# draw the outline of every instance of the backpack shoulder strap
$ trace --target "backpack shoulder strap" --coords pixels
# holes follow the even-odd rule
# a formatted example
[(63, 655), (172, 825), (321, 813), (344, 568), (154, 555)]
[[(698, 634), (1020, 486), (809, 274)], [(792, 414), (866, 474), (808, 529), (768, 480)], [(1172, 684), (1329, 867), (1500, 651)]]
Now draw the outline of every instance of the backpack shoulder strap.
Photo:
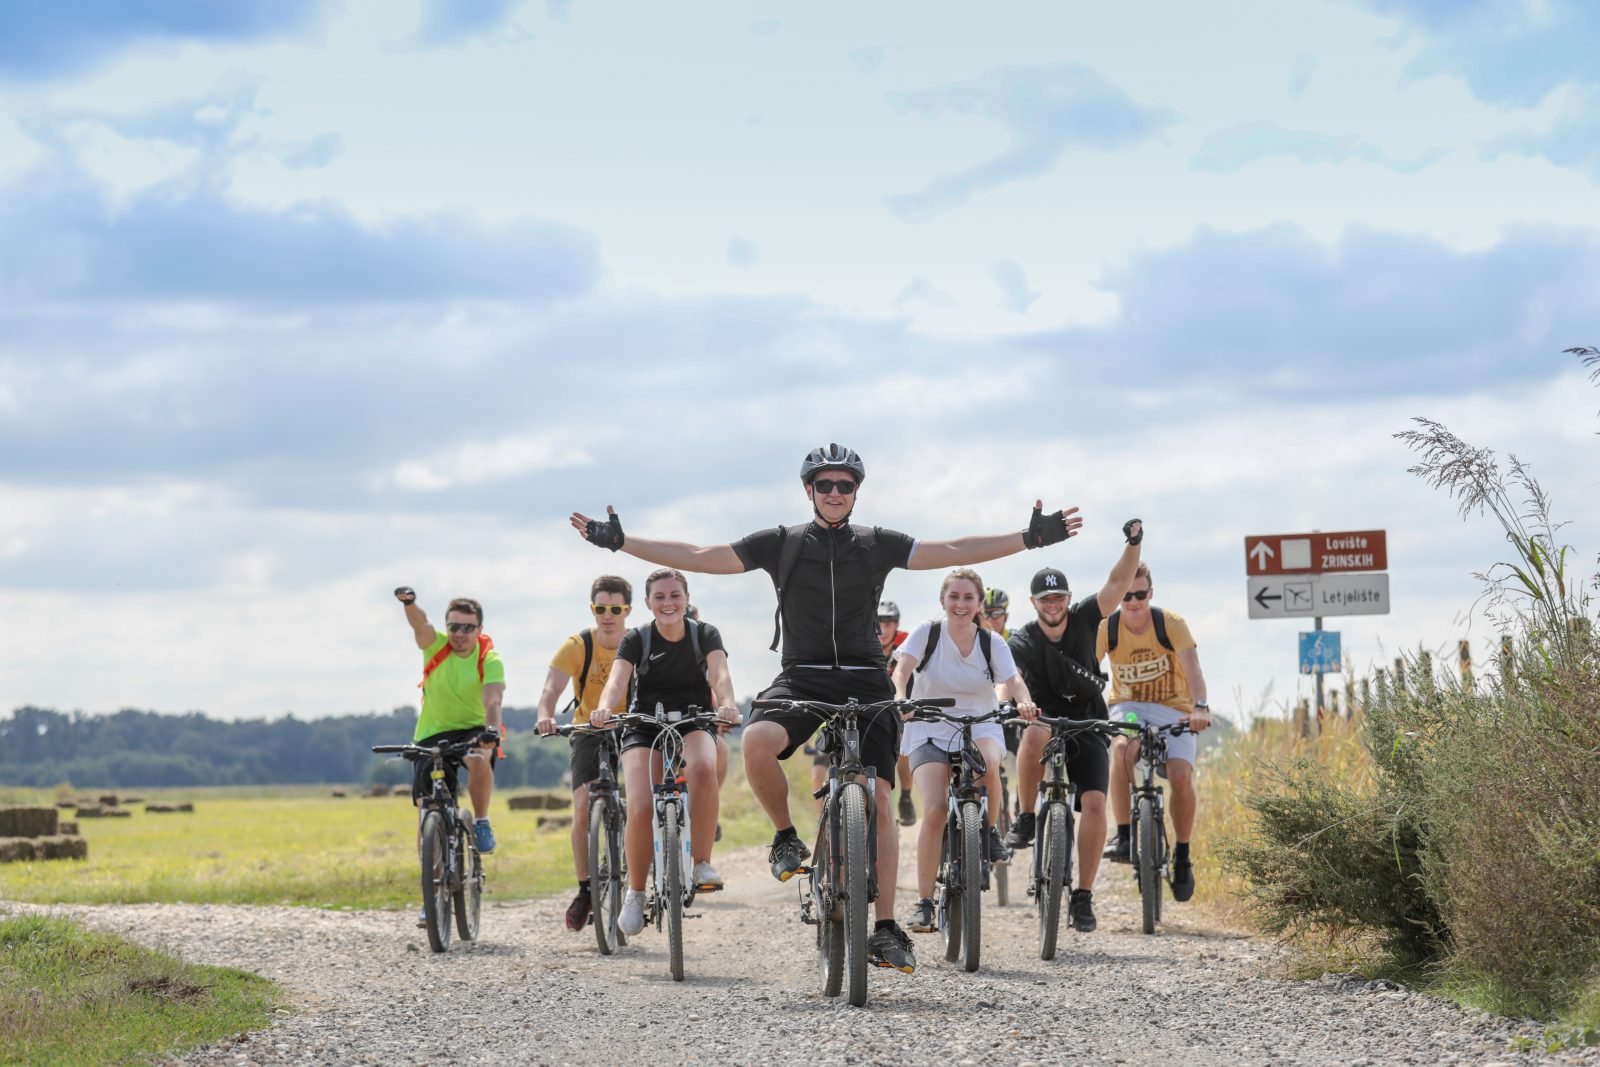
[(652, 640), (653, 624), (648, 622), (638, 628), (641, 638), (640, 662), (635, 669), (635, 678), (641, 677), (648, 672), (650, 660), (650, 651)]
[(706, 657), (702, 650), (701, 639), (701, 624), (699, 620), (687, 619), (686, 621), (693, 654), (696, 664), (702, 675), (706, 674), (707, 670)]
[(1167, 634), (1165, 617), (1161, 609), (1152, 606), (1150, 610), (1155, 631), (1159, 643), (1169, 651), (1173, 651), (1173, 646)]
[(781, 528), (779, 563), (774, 579), (777, 598), (774, 620), (774, 636), (769, 650), (774, 651), (778, 649), (781, 637), (781, 616), (784, 596), (790, 576), (799, 558), (803, 544), (804, 536), (810, 523)]
[(991, 645), (992, 635), (990, 631), (980, 626), (978, 630), (978, 641), (982, 651), (986, 667), (986, 672), (989, 682), (994, 683), (994, 674), (991, 655)]
[(929, 664), (937, 649), (942, 627), (942, 621), (934, 621), (930, 627), (925, 651), (918, 665), (915, 669), (915, 673), (922, 673)]
[(581, 672), (575, 682), (575, 689), (578, 700), (581, 704), (585, 691), (587, 678), (592, 665), (594, 646), (592, 629), (586, 628), (581, 632), (581, 639), (584, 651)]
[(1108, 631), (1108, 652), (1113, 651), (1117, 648), (1120, 617), (1120, 609), (1115, 611), (1109, 616), (1107, 621)]
[(452, 652), (448, 640), (434, 656), (430, 658), (424, 666), (422, 678), (418, 684), (418, 689), (423, 689), (429, 676), (438, 668)]

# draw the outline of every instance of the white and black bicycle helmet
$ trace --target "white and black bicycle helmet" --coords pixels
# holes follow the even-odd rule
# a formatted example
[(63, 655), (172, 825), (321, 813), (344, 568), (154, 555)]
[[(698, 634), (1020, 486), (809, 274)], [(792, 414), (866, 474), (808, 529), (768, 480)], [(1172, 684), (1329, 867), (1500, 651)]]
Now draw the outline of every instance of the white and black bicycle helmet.
[(849, 471), (856, 477), (857, 483), (865, 480), (865, 465), (860, 456), (853, 450), (835, 443), (831, 443), (825, 447), (819, 447), (810, 451), (803, 460), (800, 472), (801, 481), (809, 484), (816, 475), (822, 471), (832, 469)]
[(898, 622), (900, 618), (900, 610), (895, 602), (890, 600), (884, 600), (880, 602), (877, 611), (877, 618), (879, 621), (888, 620), (893, 620)]

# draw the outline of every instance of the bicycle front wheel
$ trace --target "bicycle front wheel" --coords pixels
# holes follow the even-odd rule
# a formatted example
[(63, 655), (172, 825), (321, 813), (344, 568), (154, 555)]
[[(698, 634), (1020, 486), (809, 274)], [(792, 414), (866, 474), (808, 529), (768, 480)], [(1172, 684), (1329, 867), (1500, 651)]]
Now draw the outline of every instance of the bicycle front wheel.
[(592, 917), (597, 946), (602, 955), (612, 955), (618, 946), (620, 931), (617, 926), (621, 903), (621, 872), (619, 858), (615, 851), (615, 837), (610, 831), (610, 818), (614, 799), (601, 794), (591, 799), (589, 818), (589, 871), (591, 887)]
[(1039, 819), (1039, 831), (1035, 846), (1038, 850), (1039, 880), (1036, 896), (1039, 924), (1039, 950), (1041, 960), (1053, 960), (1056, 951), (1062, 899), (1068, 880), (1071, 844), (1066, 805), (1058, 801), (1045, 803)]
[(1153, 934), (1160, 916), (1161, 900), (1161, 880), (1158, 873), (1158, 860), (1159, 840), (1155, 817), (1154, 803), (1142, 797), (1138, 802), (1136, 825), (1136, 875), (1140, 892), (1142, 909), (1142, 929), (1145, 934)]
[(947, 962), (958, 962), (960, 958), (964, 912), (962, 908), (962, 888), (960, 872), (961, 842), (961, 815), (959, 809), (948, 818), (942, 841), (937, 891), (938, 922), (943, 937), (944, 957)]
[(984, 858), (982, 850), (986, 848), (983, 831), (983, 821), (980, 808), (976, 802), (968, 801), (961, 804), (961, 854), (959, 868), (961, 887), (962, 933), (961, 942), (963, 967), (969, 973), (978, 970), (981, 954), (981, 880)]
[(665, 897), (663, 915), (669, 942), (669, 971), (673, 981), (682, 981), (684, 977), (682, 931), (684, 900), (684, 873), (682, 867), (682, 853), (680, 812), (676, 805), (668, 804), (663, 812), (662, 839), (663, 859), (663, 893)]
[(842, 990), (845, 965), (845, 934), (843, 918), (837, 905), (838, 897), (835, 887), (839, 871), (833, 852), (833, 837), (830, 818), (823, 818), (812, 863), (810, 890), (812, 895), (812, 911), (817, 923), (817, 944), (824, 997), (837, 997)]
[(449, 838), (445, 815), (438, 811), (430, 811), (424, 816), (420, 838), (421, 888), (423, 899), (424, 923), (432, 952), (443, 952), (448, 949), (451, 937), (450, 903), (451, 895), (448, 861)]
[(845, 990), (849, 1004), (857, 1007), (864, 1006), (867, 998), (867, 943), (870, 929), (868, 891), (871, 858), (868, 847), (866, 789), (858, 782), (849, 782), (842, 788), (840, 798), (840, 821), (843, 866), (841, 892), (843, 906)]
[(481, 896), (484, 875), (481, 856), (470, 840), (471, 830), (464, 824), (459, 824), (456, 838), (456, 863), (460, 886), (452, 893), (457, 933), (464, 942), (473, 942), (477, 940), (480, 928)]

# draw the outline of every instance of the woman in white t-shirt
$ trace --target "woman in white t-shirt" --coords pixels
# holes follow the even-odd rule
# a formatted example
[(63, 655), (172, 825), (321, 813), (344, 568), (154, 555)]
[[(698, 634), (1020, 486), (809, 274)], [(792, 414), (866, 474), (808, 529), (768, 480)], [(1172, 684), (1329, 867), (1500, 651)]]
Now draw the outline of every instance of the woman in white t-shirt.
[[(986, 630), (980, 638), (979, 618), (985, 589), (981, 577), (968, 568), (951, 571), (941, 585), (940, 602), (944, 612), (933, 654), (920, 674), (916, 671), (926, 656), (932, 622), (919, 624), (898, 649), (892, 675), (897, 698), (905, 699), (914, 677), (916, 698), (952, 698), (957, 702), (947, 713), (972, 718), (994, 711), (1000, 699), (1015, 700), (1020, 716), (1033, 719), (1038, 713), (1005, 642)], [(961, 731), (954, 723), (909, 721), (905, 726), (900, 752), (909, 758), (918, 809), (924, 813), (918, 836), (918, 871), (919, 899), (909, 925), (912, 932), (931, 933), (937, 928), (932, 898), (948, 814), (947, 800), (951, 771), (950, 754), (959, 752)], [(992, 721), (973, 728), (973, 736), (988, 768), (980, 781), (987, 789), (991, 819), (1002, 804), (998, 771), (1005, 753), (1002, 724)], [(1004, 860), (1009, 854), (992, 824), (986, 834), (992, 860)]]

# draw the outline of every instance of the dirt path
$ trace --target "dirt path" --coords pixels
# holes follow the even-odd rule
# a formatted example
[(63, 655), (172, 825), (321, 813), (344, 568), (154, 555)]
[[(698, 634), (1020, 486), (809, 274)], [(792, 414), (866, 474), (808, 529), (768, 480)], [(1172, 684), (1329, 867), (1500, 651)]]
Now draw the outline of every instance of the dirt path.
[[(154, 905), (60, 909), (193, 961), (247, 968), (284, 983), (297, 1009), (264, 1033), (201, 1050), (180, 1062), (191, 1064), (319, 1064), (691, 1062), (730, 1064), (790, 1061), (831, 1064), (1125, 1063), (1183, 1067), (1246, 1063), (1369, 1064), (1600, 1062), (1595, 1053), (1541, 1058), (1511, 1052), (1517, 1027), (1382, 984), (1344, 978), (1292, 983), (1261, 976), (1275, 948), (1208, 927), (1183, 906), (1170, 906), (1164, 930), (1152, 938), (1137, 932), (1137, 901), (1125, 866), (1105, 871), (1097, 897), (1101, 928), (1090, 936), (1064, 929), (1059, 956), (1048, 964), (1037, 959), (1034, 913), (1015, 878), (1013, 905), (1002, 910), (986, 900), (984, 967), (971, 976), (942, 961), (937, 935), (917, 936), (919, 968), (915, 976), (875, 970), (867, 1009), (852, 1009), (819, 996), (811, 929), (799, 924), (795, 888), (771, 880), (763, 852), (745, 850), (719, 862), (730, 888), (700, 901), (686, 929), (686, 981), (670, 982), (661, 935), (648, 929), (616, 957), (601, 958), (590, 933), (570, 934), (560, 925), (566, 899), (485, 907), (482, 942), (432, 955), (410, 912), (324, 912), (311, 909)], [(913, 900), (902, 890), (902, 916)]]

